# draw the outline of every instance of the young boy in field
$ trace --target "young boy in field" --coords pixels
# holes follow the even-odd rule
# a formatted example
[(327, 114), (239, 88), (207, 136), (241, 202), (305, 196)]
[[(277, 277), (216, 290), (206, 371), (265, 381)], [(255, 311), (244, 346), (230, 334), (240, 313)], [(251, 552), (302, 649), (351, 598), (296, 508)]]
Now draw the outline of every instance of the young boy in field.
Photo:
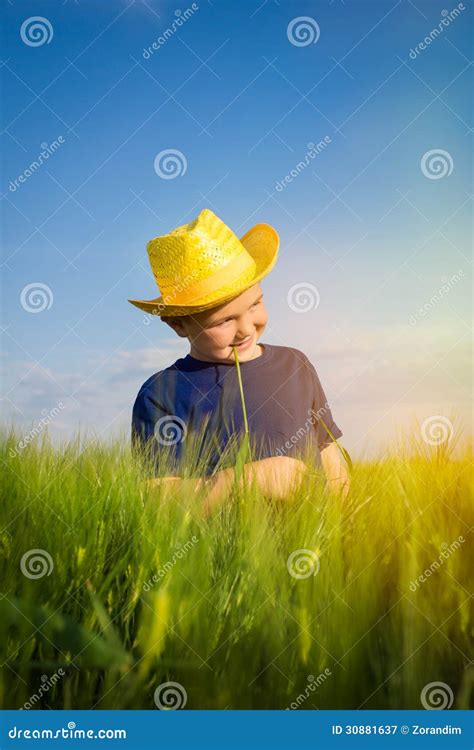
[[(205, 487), (207, 512), (230, 493), (234, 479), (233, 466), (218, 470), (222, 451), (232, 436), (242, 434), (246, 425), (254, 447), (251, 461), (245, 464), (243, 482), (255, 479), (263, 494), (282, 499), (300, 483), (307, 467), (302, 458), (308, 449), (320, 458), (330, 488), (347, 495), (349, 487), (347, 465), (335, 440), (343, 434), (334, 421), (315, 368), (301, 351), (290, 347), (259, 343), (268, 321), (260, 280), (274, 267), (280, 242), (277, 232), (268, 224), (257, 224), (240, 239), (211, 210), (203, 209), (195, 220), (147, 243), (149, 259), (161, 296), (152, 300), (128, 300), (147, 313), (159, 315), (179, 336), (188, 339), (191, 352), (169, 367), (151, 376), (141, 387), (133, 407), (132, 424), (132, 449), (139, 453), (150, 446), (155, 455), (171, 445), (176, 461), (173, 476), (152, 478), (151, 484), (169, 488), (176, 482), (191, 482), (190, 492)], [(178, 476), (180, 458), (184, 453), (186, 437), (191, 432), (200, 435), (204, 447), (217, 446), (208, 452), (204, 476), (185, 480)], [(239, 363), (244, 395), (245, 414), (237, 374), (236, 358)]]

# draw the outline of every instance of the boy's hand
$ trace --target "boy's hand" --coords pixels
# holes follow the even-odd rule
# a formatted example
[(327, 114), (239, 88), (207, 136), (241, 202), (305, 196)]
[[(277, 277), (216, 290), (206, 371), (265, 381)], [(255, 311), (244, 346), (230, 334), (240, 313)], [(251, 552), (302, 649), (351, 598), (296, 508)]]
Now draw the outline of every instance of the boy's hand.
[(350, 480), (347, 465), (336, 443), (332, 443), (321, 450), (321, 460), (327, 481), (329, 490), (342, 494), (344, 498), (347, 497), (350, 487)]
[[(299, 485), (306, 471), (306, 466), (303, 461), (290, 457), (279, 457), (267, 458), (245, 464), (243, 475), (240, 480), (240, 487), (250, 484), (254, 479), (262, 495), (278, 500), (283, 500)], [(161, 477), (145, 480), (145, 486), (152, 489), (160, 488), (160, 495), (167, 499), (173, 496), (179, 486), (176, 482), (185, 483), (187, 494), (191, 496), (203, 488), (206, 490), (203, 505), (203, 512), (205, 517), (211, 515), (229, 495), (234, 487), (235, 477), (235, 471), (234, 466), (221, 470), (211, 477), (184, 478), (176, 477)]]
[[(266, 496), (278, 500), (284, 499), (300, 484), (307, 467), (303, 461), (289, 457), (278, 456), (261, 459), (244, 465), (243, 475), (240, 480), (240, 487), (250, 483), (255, 480), (259, 491)], [(208, 490), (203, 508), (205, 516), (210, 515), (230, 493), (234, 485), (235, 477), (235, 470), (233, 466), (217, 472), (208, 482)]]

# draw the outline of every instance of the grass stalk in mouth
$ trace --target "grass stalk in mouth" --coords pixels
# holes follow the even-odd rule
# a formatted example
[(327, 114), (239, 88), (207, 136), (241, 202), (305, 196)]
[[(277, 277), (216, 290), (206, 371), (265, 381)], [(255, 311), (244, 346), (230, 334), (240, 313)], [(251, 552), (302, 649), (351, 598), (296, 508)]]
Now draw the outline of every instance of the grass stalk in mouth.
[(245, 433), (248, 435), (249, 431), (246, 410), (244, 394), (241, 373), (237, 349), (234, 345), (233, 347), (236, 367), (240, 393), (243, 412)]
[(250, 436), (248, 424), (245, 400), (241, 372), (237, 349), (234, 345), (233, 348), (237, 374), (237, 376), (242, 407), (244, 423), (244, 437), (239, 447), (236, 459), (235, 470), (235, 477), (236, 487), (238, 487), (245, 463), (252, 461), (250, 442)]

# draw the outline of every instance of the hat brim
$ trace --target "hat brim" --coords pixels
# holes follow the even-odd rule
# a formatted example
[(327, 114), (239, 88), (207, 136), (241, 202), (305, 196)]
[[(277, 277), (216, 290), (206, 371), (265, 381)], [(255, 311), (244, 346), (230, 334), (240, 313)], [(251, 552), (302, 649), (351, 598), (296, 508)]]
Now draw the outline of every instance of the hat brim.
[(219, 297), (204, 304), (193, 304), (192, 306), (166, 305), (161, 296), (150, 300), (140, 300), (128, 299), (130, 303), (147, 313), (162, 316), (182, 316), (207, 310), (229, 301), (257, 283), (271, 271), (276, 262), (279, 248), (279, 236), (277, 232), (271, 225), (261, 223), (251, 228), (240, 240), (253, 259), (256, 265), (254, 277), (241, 286), (237, 285), (230, 295)]

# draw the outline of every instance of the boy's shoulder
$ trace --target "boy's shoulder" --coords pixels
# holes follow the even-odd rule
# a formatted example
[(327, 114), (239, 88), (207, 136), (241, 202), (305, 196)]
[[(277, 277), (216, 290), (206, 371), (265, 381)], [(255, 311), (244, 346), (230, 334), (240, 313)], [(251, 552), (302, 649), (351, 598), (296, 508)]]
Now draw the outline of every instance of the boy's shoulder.
[(311, 363), (307, 356), (304, 352), (299, 349), (295, 347), (285, 346), (272, 345), (272, 347), (276, 352), (277, 355), (282, 356), (286, 356), (299, 361), (305, 364)]
[(285, 369), (292, 367), (299, 371), (302, 368), (309, 373), (310, 376), (317, 381), (319, 377), (316, 368), (311, 359), (301, 350), (295, 347), (283, 346), (275, 346), (274, 349), (278, 349), (280, 355), (284, 361), (283, 365)]
[(286, 350), (292, 353), (292, 355), (301, 357), (302, 358), (307, 359), (307, 357), (303, 351), (295, 347), (285, 346), (283, 346), (278, 348)]

